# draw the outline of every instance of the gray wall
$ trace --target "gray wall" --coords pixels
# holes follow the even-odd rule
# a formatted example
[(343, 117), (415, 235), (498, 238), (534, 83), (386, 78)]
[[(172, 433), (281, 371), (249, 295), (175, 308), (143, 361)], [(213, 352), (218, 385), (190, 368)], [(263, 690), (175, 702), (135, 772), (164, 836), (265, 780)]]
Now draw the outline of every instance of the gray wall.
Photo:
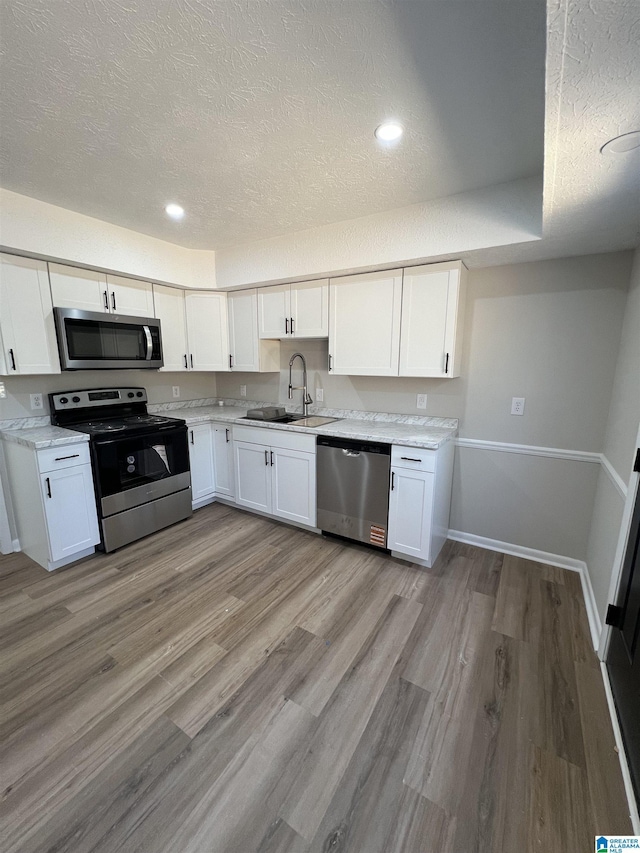
[[(640, 248), (635, 254), (615, 374), (603, 451), (625, 484), (629, 483), (636, 446), (636, 442), (640, 421)], [(608, 477), (602, 472), (598, 482), (587, 552), (587, 563), (600, 617), (604, 620), (620, 527), (625, 501)]]
[[(216, 396), (216, 375), (209, 373), (174, 373), (140, 370), (129, 371), (99, 371), (65, 372), (61, 374), (17, 377), (1, 377), (0, 381), (4, 383), (7, 395), (6, 399), (0, 399), (0, 420), (29, 417), (37, 417), (49, 414), (47, 394), (53, 392), (85, 388), (131, 385), (145, 387), (148, 393), (149, 403), (156, 403), (173, 401), (172, 386), (177, 385), (180, 389), (180, 400), (189, 400)], [(29, 394), (41, 392), (45, 395), (45, 411), (31, 411)]]
[[(325, 407), (416, 413), (415, 394), (428, 393), (427, 415), (459, 417), (461, 437), (593, 452), (602, 451), (633, 257), (629, 252), (588, 256), (470, 270), (465, 327), (463, 375), (454, 381), (367, 377), (340, 377), (327, 374), (327, 342), (316, 341), (282, 342), (280, 375), (218, 374), (218, 394), (237, 398), (241, 384), (247, 384), (248, 398), (286, 402), (288, 357), (298, 348), (307, 356), (312, 397), (317, 386), (325, 390)], [(460, 447), (457, 452), (451, 519), (452, 529), (577, 559), (585, 559), (599, 465)], [(524, 417), (510, 415), (511, 396), (527, 397)]]

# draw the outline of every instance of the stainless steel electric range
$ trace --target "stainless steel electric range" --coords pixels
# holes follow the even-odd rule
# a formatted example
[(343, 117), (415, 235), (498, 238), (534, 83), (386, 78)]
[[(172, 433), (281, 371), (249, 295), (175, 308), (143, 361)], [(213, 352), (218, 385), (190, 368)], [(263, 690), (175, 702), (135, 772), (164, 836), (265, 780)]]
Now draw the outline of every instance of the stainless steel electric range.
[(100, 521), (102, 549), (109, 552), (192, 515), (191, 484), (186, 424), (183, 420), (148, 414), (146, 389), (125, 387), (58, 392), (49, 395), (52, 424), (86, 433), (89, 438), (98, 515)]

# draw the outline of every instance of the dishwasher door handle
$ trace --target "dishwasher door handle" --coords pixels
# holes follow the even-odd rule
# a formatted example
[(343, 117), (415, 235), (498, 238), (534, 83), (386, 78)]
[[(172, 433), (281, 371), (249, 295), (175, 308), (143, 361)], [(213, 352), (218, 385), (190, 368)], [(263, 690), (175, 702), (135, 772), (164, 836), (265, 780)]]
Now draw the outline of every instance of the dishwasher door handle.
[(354, 451), (343, 447), (342, 451), (343, 455), (350, 457), (358, 457), (362, 454), (361, 453), (360, 451)]

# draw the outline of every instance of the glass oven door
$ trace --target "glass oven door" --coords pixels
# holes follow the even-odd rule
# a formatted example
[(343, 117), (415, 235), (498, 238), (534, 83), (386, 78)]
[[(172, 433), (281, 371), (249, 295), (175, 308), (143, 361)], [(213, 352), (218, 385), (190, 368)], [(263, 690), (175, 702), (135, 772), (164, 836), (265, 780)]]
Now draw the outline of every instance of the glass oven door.
[(190, 487), (189, 460), (186, 425), (146, 434), (94, 441), (93, 448), (100, 507), (103, 517)]

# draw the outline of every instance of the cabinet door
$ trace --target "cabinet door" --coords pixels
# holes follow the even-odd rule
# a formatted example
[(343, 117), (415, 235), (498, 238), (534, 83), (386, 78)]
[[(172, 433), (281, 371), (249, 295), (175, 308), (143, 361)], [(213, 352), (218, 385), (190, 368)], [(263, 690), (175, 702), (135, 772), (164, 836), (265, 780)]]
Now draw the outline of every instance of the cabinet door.
[(46, 262), (3, 254), (0, 257), (0, 334), (2, 341), (2, 353), (0, 359), (0, 372), (6, 375), (23, 374), (60, 374), (60, 368)]
[(210, 423), (188, 426), (188, 436), (190, 460), (192, 496), (193, 506), (200, 505), (203, 500), (214, 496), (215, 487), (213, 444)]
[(330, 280), (329, 371), (335, 374), (393, 376), (398, 376), (402, 280), (402, 270), (393, 270)]
[(270, 448), (266, 446), (240, 441), (234, 441), (236, 496), (236, 504), (265, 512), (271, 513), (271, 481)]
[(81, 465), (50, 472), (40, 475), (51, 561), (55, 562), (97, 544), (100, 540), (96, 510), (91, 465)]
[(180, 289), (154, 285), (154, 300), (156, 316), (161, 322), (161, 331), (164, 365), (160, 370), (175, 372), (188, 370), (188, 356), (184, 292)]
[(226, 293), (200, 292), (185, 292), (185, 299), (189, 352), (189, 364), (192, 369), (203, 371), (229, 371), (228, 323), (226, 297)]
[(75, 308), (83, 310), (98, 312), (105, 312), (109, 310), (107, 280), (105, 274), (89, 270), (50, 263), (49, 272), (53, 305), (57, 307)]
[(227, 294), (229, 325), (229, 340), (232, 369), (247, 372), (256, 372), (260, 370), (259, 359), (258, 320), (257, 307), (257, 294), (256, 289)]
[(291, 308), (290, 303), (290, 285), (285, 285), (272, 287), (260, 288), (258, 292), (258, 314), (259, 338), (286, 338), (290, 333)]
[(433, 267), (425, 266), (405, 270), (403, 286), (401, 335), (399, 372), (401, 376), (442, 377), (451, 376), (455, 367), (453, 363), (457, 319), (459, 270), (446, 270), (433, 271)]
[(235, 487), (233, 457), (232, 427), (212, 426), (215, 479), (215, 490), (216, 494), (231, 498), (235, 497)]
[(392, 467), (392, 487), (390, 493), (388, 535), (387, 548), (426, 561), (430, 560), (434, 479), (434, 473)]
[(293, 321), (293, 336), (297, 338), (322, 338), (328, 336), (329, 299), (329, 284), (328, 279), (313, 281), (291, 285), (291, 313)]
[(153, 285), (148, 282), (108, 275), (107, 282), (109, 293), (109, 305), (111, 313), (142, 317), (154, 317)]
[(301, 451), (273, 448), (272, 499), (272, 513), (281, 517), (314, 527), (316, 526), (316, 454)]

